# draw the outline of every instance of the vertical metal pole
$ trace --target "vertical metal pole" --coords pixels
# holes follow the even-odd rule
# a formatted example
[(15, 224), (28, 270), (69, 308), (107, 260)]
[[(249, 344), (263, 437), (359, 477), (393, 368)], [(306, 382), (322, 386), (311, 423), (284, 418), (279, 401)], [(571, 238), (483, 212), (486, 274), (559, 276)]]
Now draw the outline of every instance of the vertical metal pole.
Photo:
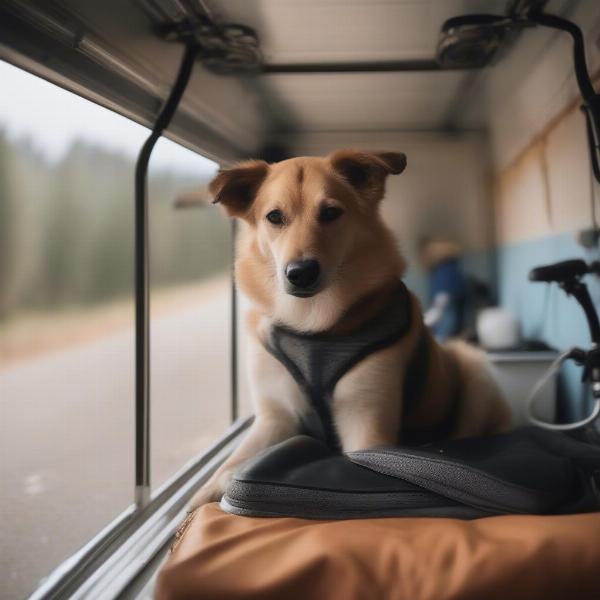
[(136, 436), (135, 441), (135, 503), (139, 506), (147, 505), (150, 497), (150, 408), (149, 387), (150, 383), (149, 360), (150, 333), (149, 328), (149, 263), (148, 208), (145, 171), (140, 181), (136, 180), (137, 191), (135, 205), (135, 349), (135, 380), (136, 384), (135, 425)]
[(195, 46), (190, 45), (186, 47), (175, 83), (167, 100), (158, 117), (150, 135), (141, 149), (136, 163), (135, 176), (135, 242), (134, 259), (135, 281), (135, 473), (135, 502), (138, 507), (143, 507), (149, 502), (151, 493), (150, 476), (150, 330), (149, 307), (149, 238), (148, 217), (147, 174), (150, 157), (155, 144), (169, 124), (177, 108), (189, 81), (197, 51)]
[(231, 281), (231, 337), (230, 341), (231, 347), (230, 383), (231, 403), (231, 423), (235, 422), (238, 418), (238, 334), (237, 290), (235, 280), (235, 249), (237, 229), (237, 223), (235, 219), (232, 219), (231, 232), (232, 254)]

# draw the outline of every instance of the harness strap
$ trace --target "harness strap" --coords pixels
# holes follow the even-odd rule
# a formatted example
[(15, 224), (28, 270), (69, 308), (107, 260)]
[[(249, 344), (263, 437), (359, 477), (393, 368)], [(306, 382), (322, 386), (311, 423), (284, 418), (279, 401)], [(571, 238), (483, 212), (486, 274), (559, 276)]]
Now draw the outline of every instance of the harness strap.
[[(333, 447), (339, 447), (339, 440), (334, 427), (331, 409), (334, 388), (340, 379), (353, 367), (369, 355), (390, 346), (407, 334), (412, 320), (410, 295), (405, 285), (400, 280), (390, 303), (372, 319), (354, 332), (341, 335), (326, 333), (310, 334), (300, 333), (279, 325), (273, 326), (267, 339), (263, 342), (266, 349), (284, 365), (304, 393), (314, 412), (303, 420), (307, 432), (324, 440)], [(420, 349), (407, 384), (412, 403), (416, 404), (423, 377), (422, 371), (427, 365), (420, 365), (427, 347), (426, 341), (419, 341)]]
[[(401, 443), (404, 445), (409, 445), (413, 446), (440, 440), (448, 438), (452, 433), (455, 430), (459, 416), (459, 408), (460, 398), (462, 394), (462, 387), (458, 364), (452, 355), (448, 355), (450, 359), (449, 365), (451, 373), (448, 378), (452, 386), (450, 390), (446, 415), (441, 422), (430, 428), (406, 429), (401, 430)], [(423, 389), (425, 384), (423, 380)]]
[[(282, 346), (282, 335), (275, 335), (272, 331), (268, 341), (264, 343), (266, 349), (283, 364), (303, 392), (314, 412), (302, 416), (302, 423), (305, 431), (320, 439), (324, 440), (330, 447), (339, 447), (339, 441), (333, 426), (333, 419), (329, 403), (321, 389), (313, 387), (305, 376), (302, 369), (286, 352)], [(314, 375), (320, 369), (320, 364), (311, 356), (309, 367)]]
[(406, 368), (403, 390), (403, 417), (410, 416), (414, 411), (425, 390), (429, 365), (429, 349), (428, 336), (422, 331)]

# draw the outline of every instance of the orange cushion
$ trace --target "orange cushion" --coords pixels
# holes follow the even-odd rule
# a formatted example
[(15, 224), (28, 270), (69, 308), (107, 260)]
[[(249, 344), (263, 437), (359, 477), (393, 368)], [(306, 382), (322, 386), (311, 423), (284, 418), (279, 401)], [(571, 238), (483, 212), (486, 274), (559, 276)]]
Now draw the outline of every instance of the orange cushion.
[(427, 518), (392, 518), (337, 521), (317, 521), (292, 518), (249, 518), (226, 514), (214, 503), (203, 507), (191, 518), (159, 576), (156, 593), (157, 600), (262, 598), (291, 600), (334, 599), (447, 600), (470, 599), (547, 599), (600, 600), (600, 513), (560, 516), (499, 516), (469, 521)]

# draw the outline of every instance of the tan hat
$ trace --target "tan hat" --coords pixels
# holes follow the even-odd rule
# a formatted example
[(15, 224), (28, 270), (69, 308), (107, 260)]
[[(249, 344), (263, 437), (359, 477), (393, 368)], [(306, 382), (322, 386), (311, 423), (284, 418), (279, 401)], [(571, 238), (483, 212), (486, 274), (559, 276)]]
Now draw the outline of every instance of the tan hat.
[(429, 270), (446, 260), (460, 256), (462, 253), (461, 247), (455, 242), (450, 240), (434, 239), (425, 240), (420, 251), (420, 259), (423, 266)]

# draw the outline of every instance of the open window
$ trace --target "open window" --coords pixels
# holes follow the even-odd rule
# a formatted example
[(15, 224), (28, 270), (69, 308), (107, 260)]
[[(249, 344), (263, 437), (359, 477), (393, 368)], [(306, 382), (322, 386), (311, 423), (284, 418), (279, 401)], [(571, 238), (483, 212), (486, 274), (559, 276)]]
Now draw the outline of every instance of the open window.
[[(0, 323), (1, 473), (5, 581), (2, 592), (15, 599), (31, 592), (51, 572), (124, 515), (134, 514), (135, 461), (134, 206), (132, 197), (136, 156), (147, 134), (147, 128), (8, 63), (0, 61), (0, 77), (11, 94), (0, 99), (0, 219), (1, 259)], [(152, 392), (150, 473), (154, 496), (218, 439), (231, 423), (231, 316), (231, 228), (221, 212), (207, 208), (176, 210), (176, 200), (190, 194), (203, 196), (218, 164), (165, 138), (156, 147), (149, 170), (151, 344)]]

